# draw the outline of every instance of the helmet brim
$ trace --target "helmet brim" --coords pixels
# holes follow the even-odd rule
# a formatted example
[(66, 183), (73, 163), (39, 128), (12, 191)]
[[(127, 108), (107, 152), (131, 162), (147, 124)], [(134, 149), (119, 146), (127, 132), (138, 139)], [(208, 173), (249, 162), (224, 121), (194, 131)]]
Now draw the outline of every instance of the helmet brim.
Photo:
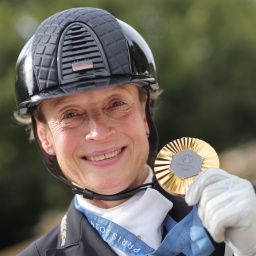
[(159, 89), (158, 84), (154, 78), (141, 78), (141, 76), (126, 76), (128, 77), (120, 76), (121, 77), (115, 76), (117, 77), (102, 78), (89, 80), (87, 81), (83, 81), (75, 83), (66, 84), (62, 86), (60, 85), (52, 88), (48, 90), (43, 91), (35, 95), (30, 97), (27, 101), (22, 102), (19, 106), (19, 111), (21, 115), (26, 115), (30, 114), (33, 109), (41, 102), (44, 100), (54, 98), (62, 97), (80, 93), (88, 91), (104, 89), (105, 88), (114, 86), (118, 86), (126, 84), (134, 84), (138, 86), (146, 89), (150, 89), (154, 91)]

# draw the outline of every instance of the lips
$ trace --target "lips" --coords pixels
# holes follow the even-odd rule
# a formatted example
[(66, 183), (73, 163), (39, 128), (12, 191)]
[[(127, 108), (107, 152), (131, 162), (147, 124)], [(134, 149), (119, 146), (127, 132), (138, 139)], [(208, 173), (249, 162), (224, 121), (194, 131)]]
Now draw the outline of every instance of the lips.
[(89, 161), (100, 161), (113, 158), (115, 157), (121, 153), (123, 149), (121, 147), (121, 149), (108, 153), (100, 155), (92, 156), (86, 156), (85, 159)]

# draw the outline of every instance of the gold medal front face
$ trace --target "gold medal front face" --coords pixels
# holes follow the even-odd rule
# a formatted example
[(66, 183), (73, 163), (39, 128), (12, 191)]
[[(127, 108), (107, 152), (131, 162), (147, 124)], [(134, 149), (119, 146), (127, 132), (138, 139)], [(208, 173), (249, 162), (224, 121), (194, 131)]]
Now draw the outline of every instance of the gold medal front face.
[(165, 145), (159, 152), (156, 158), (154, 165), (154, 169), (155, 175), (158, 181), (162, 188), (172, 195), (181, 196), (185, 196), (187, 192), (189, 187), (195, 179), (197, 175), (203, 171), (208, 168), (219, 168), (219, 159), (217, 154), (215, 150), (207, 143), (198, 139), (185, 137), (180, 139), (175, 140)]

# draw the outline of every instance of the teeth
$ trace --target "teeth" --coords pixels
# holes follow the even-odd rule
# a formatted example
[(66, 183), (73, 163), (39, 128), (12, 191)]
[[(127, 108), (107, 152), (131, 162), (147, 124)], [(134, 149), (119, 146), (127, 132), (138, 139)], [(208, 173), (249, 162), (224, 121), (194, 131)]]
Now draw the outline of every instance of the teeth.
[(116, 156), (122, 151), (120, 148), (119, 150), (109, 153), (102, 155), (90, 157), (86, 157), (87, 160), (94, 161), (99, 161), (115, 157)]

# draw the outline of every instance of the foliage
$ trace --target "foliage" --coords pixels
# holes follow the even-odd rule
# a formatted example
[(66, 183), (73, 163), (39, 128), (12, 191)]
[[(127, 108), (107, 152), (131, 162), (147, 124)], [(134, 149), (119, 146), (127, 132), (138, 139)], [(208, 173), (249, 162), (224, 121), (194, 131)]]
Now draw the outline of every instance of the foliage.
[(66, 208), (72, 195), (68, 188), (53, 179), (46, 171), (34, 145), (28, 143), (24, 130), (13, 121), (12, 112), (15, 108), (14, 92), (15, 64), (18, 55), (22, 47), (33, 33), (40, 22), (50, 15), (67, 8), (82, 6), (92, 6), (106, 9), (119, 18), (134, 26), (144, 37), (148, 42), (154, 54), (158, 70), (159, 83), (164, 92), (159, 103), (156, 118), (160, 136), (160, 147), (171, 140), (185, 136), (196, 137), (206, 140), (219, 151), (238, 144), (255, 138), (256, 128), (256, 112), (255, 89), (256, 74), (255, 70), (256, 62), (256, 14), (256, 0), (199, 0), (195, 1), (187, 0), (167, 0), (157, 1), (151, 0), (131, 1), (101, 0), (61, 0), (52, 1), (48, 0), (0, 0), (0, 83), (1, 87), (0, 102), (0, 114), (2, 122), (0, 129), (0, 193), (1, 197), (0, 224), (4, 238), (0, 240), (0, 247), (4, 247), (30, 236), (33, 232), (33, 226), (38, 220), (43, 211), (49, 208)]

